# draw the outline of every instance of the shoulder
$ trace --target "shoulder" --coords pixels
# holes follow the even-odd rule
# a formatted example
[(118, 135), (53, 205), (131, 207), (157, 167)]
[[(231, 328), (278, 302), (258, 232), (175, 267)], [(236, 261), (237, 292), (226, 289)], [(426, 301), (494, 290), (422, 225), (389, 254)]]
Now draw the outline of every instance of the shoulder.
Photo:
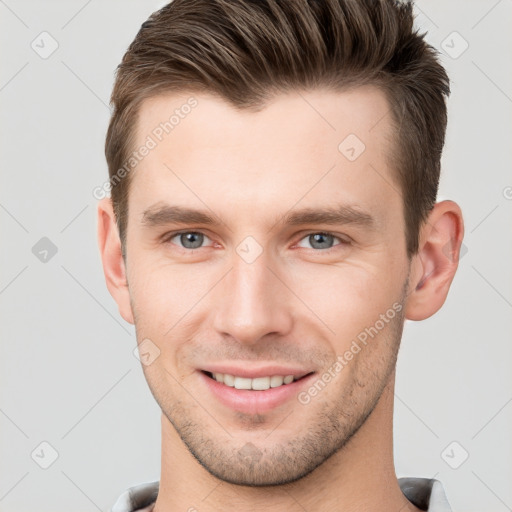
[(152, 509), (157, 497), (159, 488), (159, 481), (152, 481), (138, 484), (130, 487), (121, 494), (113, 506), (110, 512), (151, 512)]
[(405, 477), (397, 479), (403, 493), (407, 499), (417, 507), (428, 512), (452, 512), (449, 504), (447, 500), (445, 492), (441, 482), (435, 479), (414, 477)]

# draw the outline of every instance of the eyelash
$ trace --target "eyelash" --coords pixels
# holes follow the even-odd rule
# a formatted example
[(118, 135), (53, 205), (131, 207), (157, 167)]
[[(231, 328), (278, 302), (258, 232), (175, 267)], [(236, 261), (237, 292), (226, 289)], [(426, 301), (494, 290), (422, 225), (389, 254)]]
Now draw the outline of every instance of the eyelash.
[[(341, 246), (351, 245), (351, 240), (345, 240), (339, 236), (333, 233), (325, 231), (313, 231), (308, 233), (307, 233), (300, 238), (298, 242), (299, 242), (312, 235), (318, 234), (330, 236), (341, 241), (338, 245), (325, 249), (310, 249), (313, 251), (319, 253), (328, 254), (335, 250)], [(207, 238), (210, 239), (206, 234), (200, 231), (194, 231), (188, 230), (184, 231), (173, 232), (165, 234), (162, 238), (162, 243), (171, 243), (170, 241), (177, 236), (184, 234), (201, 234)], [(194, 249), (190, 249), (174, 244), (181, 250), (189, 254), (192, 254), (199, 250), (205, 248), (202, 247)]]

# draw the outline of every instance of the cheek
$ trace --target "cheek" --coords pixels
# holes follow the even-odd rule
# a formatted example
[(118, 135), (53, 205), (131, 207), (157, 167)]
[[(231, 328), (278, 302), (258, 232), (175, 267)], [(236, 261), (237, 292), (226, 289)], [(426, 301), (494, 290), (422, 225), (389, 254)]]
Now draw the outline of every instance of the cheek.
[(343, 340), (348, 341), (366, 327), (375, 323), (381, 313), (385, 313), (399, 297), (399, 280), (394, 281), (391, 277), (391, 272), (385, 272), (380, 268), (370, 265), (342, 264), (344, 265), (318, 265), (314, 270), (308, 269), (299, 269), (288, 277), (297, 296), (307, 305), (314, 315), (318, 319), (325, 325), (330, 334), (343, 343)]
[(130, 274), (130, 294), (140, 315), (146, 318), (166, 326), (172, 325), (190, 309), (204, 294), (203, 288), (207, 288), (208, 282), (205, 271), (191, 265), (182, 266), (152, 261), (144, 261), (140, 260), (132, 266)]
[(137, 330), (137, 338), (139, 342), (147, 338), (157, 345), (163, 357), (158, 360), (159, 364), (179, 368), (179, 354), (183, 347), (197, 336), (197, 332), (204, 324), (205, 312), (200, 303), (205, 300), (208, 291), (212, 285), (213, 276), (207, 274), (211, 269), (201, 269), (197, 266), (192, 265), (184, 266), (171, 265), (167, 263), (138, 261), (138, 265), (133, 265), (131, 269), (130, 292)]
[[(283, 281), (293, 292), (286, 304), (277, 305), (296, 317), (298, 330), (306, 323), (324, 331), (326, 338), (331, 339), (333, 348), (338, 352), (362, 331), (376, 322), (381, 314), (386, 312), (400, 296), (401, 277), (399, 270), (384, 250), (379, 254), (367, 255), (367, 261), (350, 260), (329, 264), (302, 262), (290, 266), (282, 265), (279, 272)], [(180, 340), (191, 339), (200, 327), (206, 328), (208, 318), (215, 315), (215, 304), (209, 303), (208, 294), (226, 271), (225, 267), (205, 263), (175, 264), (156, 258), (149, 258), (142, 253), (135, 255), (127, 268), (132, 304), (141, 336), (152, 338), (166, 350), (170, 347), (176, 352)]]

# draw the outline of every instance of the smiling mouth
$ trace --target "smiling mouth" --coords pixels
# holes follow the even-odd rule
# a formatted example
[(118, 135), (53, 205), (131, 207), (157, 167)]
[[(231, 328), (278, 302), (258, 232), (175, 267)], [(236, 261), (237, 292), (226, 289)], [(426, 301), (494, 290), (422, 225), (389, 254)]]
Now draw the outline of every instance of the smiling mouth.
[(202, 373), (214, 380), (229, 387), (241, 390), (265, 391), (271, 388), (276, 388), (287, 385), (300, 380), (310, 375), (315, 372), (311, 372), (305, 375), (296, 377), (292, 375), (276, 375), (253, 378), (240, 377), (229, 374), (218, 373), (214, 373), (202, 370)]

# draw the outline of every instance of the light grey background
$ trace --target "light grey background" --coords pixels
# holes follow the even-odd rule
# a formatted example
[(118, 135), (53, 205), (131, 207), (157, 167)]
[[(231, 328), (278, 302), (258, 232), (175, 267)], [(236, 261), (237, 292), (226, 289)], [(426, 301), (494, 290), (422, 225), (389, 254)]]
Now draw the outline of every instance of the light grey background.
[[(68, 1), (0, 0), (0, 47), (1, 161), (0, 218), (2, 247), (0, 265), (0, 301), (2, 341), (0, 357), (0, 512), (108, 511), (119, 494), (130, 485), (160, 478), (160, 412), (150, 393), (133, 350), (136, 346), (133, 327), (122, 320), (105, 286), (96, 241), (96, 201), (91, 191), (108, 178), (103, 149), (114, 70), (143, 21), (166, 2), (153, 0)], [(460, 204), (466, 220), (465, 252), (444, 308), (430, 319), (417, 323), (407, 321), (397, 371), (395, 433), (397, 475), (434, 477), (442, 481), (454, 511), (503, 512), (512, 508), (512, 277), (512, 181), (511, 166), (512, 124), (512, 0), (467, 1), (424, 0), (417, 3), (417, 24), (428, 32), (429, 43), (447, 52), (442, 58), (452, 80), (447, 138), (439, 199), (451, 198)], [(57, 254), (44, 253), (45, 236), (57, 247)], [(46, 470), (40, 466), (51, 463), (54, 449), (58, 457)]]

